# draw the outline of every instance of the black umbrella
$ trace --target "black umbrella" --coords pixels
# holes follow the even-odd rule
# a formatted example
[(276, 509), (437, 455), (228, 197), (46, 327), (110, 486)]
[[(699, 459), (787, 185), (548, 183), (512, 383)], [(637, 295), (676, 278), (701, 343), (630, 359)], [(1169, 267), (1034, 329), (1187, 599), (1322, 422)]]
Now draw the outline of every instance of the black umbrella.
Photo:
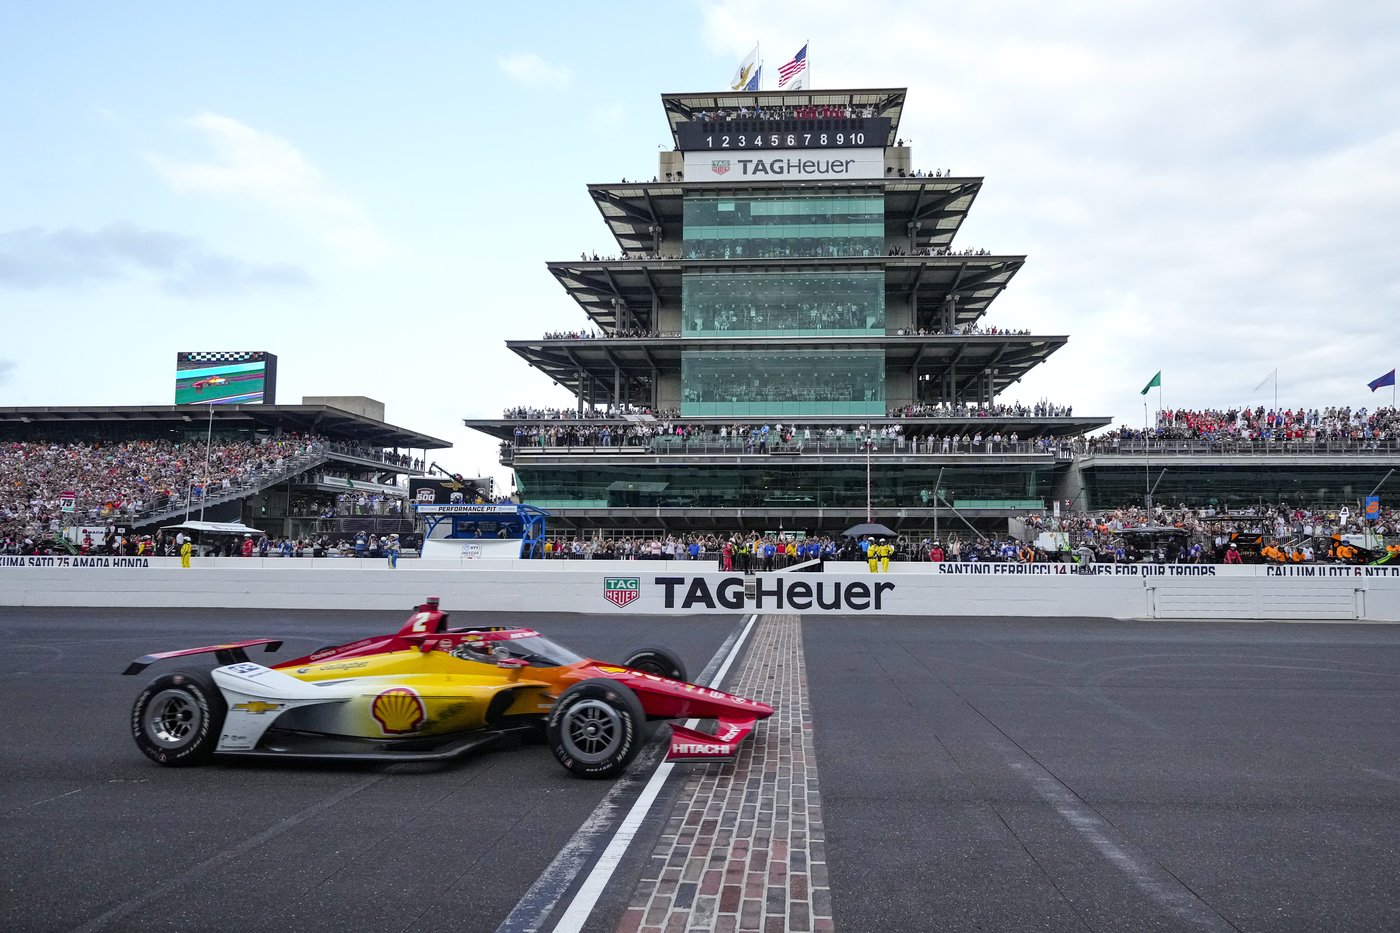
[(859, 537), (867, 535), (872, 535), (894, 537), (896, 533), (883, 524), (877, 523), (863, 523), (851, 527), (844, 532), (842, 536), (853, 537)]

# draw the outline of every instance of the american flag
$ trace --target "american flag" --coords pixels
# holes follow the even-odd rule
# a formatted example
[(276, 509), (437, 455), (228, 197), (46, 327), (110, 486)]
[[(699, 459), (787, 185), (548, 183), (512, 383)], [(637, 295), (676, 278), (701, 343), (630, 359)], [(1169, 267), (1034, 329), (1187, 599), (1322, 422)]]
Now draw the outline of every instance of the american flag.
[(797, 86), (801, 88), (802, 82), (799, 77), (805, 72), (807, 65), (807, 45), (805, 44), (792, 60), (782, 65), (779, 70), (779, 80), (778, 85), (780, 89), (784, 87), (793, 79), (798, 78)]

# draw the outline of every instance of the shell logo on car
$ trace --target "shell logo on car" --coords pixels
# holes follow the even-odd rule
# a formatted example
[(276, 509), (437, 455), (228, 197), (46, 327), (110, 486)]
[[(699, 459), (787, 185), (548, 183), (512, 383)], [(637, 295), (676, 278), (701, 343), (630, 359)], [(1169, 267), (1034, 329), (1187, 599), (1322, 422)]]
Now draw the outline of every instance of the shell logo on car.
[(426, 713), (421, 699), (412, 689), (405, 687), (395, 687), (380, 693), (373, 702), (371, 708), (372, 714), (385, 734), (404, 734), (416, 731), (426, 718)]

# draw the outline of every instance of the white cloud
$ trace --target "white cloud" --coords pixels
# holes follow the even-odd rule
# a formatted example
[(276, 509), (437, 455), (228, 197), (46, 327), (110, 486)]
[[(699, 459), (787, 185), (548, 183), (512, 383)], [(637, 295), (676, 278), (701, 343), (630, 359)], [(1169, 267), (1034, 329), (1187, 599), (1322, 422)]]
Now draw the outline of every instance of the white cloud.
[(567, 67), (549, 62), (534, 52), (524, 52), (499, 57), (497, 64), (501, 71), (516, 82), (530, 87), (553, 88), (565, 88), (572, 82), (572, 73)]
[(92, 231), (69, 228), (58, 230), (30, 228), (0, 233), (0, 287), (27, 290), (67, 287), (132, 279), (152, 279), (166, 292), (188, 298), (231, 296), (250, 292), (304, 287), (312, 283), (309, 275), (301, 268), (289, 264), (248, 262), (215, 252), (194, 237), (166, 231), (141, 229), (127, 222), (116, 222)]
[(153, 153), (146, 159), (171, 187), (179, 193), (203, 194), (255, 202), (311, 230), (338, 251), (356, 260), (377, 259), (387, 250), (383, 239), (356, 201), (339, 192), (291, 142), (226, 116), (205, 112), (182, 123), (200, 133), (210, 148), (210, 157), (203, 160), (181, 160)]
[(1139, 388), (1158, 369), (1163, 369), (1166, 405), (1271, 404), (1252, 388), (1277, 365), (1281, 405), (1373, 404), (1364, 382), (1393, 367), (1400, 340), (1400, 242), (1393, 234), (1400, 203), (1400, 87), (1392, 73), (1400, 54), (1400, 8), (1354, 7), (1334, 16), (1321, 0), (1298, 0), (1242, 13), (1233, 5), (1193, 0), (1108, 6), (1083, 1), (1049, 4), (1021, 0), (929, 8), (887, 0), (870, 0), (857, 18), (839, 3), (725, 1), (704, 6), (705, 38), (717, 52), (748, 48), (760, 37), (769, 65), (808, 38), (816, 88), (909, 87), (899, 135), (912, 140), (913, 164), (987, 179), (956, 244), (1028, 255), (1027, 264), (989, 311), (986, 323), (1071, 335), (1070, 344), (1003, 397), (1071, 401), (1077, 412), (1141, 421)]

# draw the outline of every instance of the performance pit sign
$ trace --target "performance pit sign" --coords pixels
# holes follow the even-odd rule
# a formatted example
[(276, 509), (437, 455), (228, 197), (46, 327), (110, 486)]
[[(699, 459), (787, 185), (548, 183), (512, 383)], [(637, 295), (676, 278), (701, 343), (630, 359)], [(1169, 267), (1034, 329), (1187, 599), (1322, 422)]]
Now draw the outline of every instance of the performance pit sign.
[(842, 150), (727, 151), (698, 151), (685, 153), (684, 172), (686, 182), (719, 181), (737, 182), (811, 180), (881, 179), (885, 175), (884, 152), (879, 147)]

